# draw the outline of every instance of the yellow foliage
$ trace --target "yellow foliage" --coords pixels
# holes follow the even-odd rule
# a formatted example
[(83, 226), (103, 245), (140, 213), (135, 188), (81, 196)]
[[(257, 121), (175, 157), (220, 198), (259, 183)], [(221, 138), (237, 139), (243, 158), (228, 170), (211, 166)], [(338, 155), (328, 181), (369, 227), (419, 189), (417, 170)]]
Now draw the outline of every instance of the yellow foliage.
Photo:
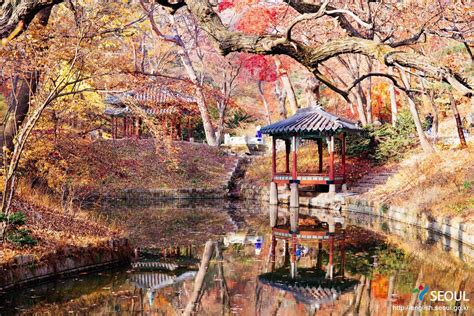
[(441, 150), (434, 154), (419, 153), (407, 159), (401, 163), (398, 173), (389, 179), (386, 185), (379, 187), (370, 194), (376, 198), (385, 200), (389, 204), (401, 205), (411, 209), (429, 212), (434, 215), (468, 216), (474, 209), (474, 150), (471, 148), (462, 150)]

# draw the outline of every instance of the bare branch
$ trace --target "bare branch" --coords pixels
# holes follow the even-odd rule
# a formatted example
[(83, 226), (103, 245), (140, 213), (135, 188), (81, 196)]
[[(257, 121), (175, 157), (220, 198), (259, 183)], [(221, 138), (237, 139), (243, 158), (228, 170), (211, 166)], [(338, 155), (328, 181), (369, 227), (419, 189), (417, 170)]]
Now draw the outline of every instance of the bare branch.
[(154, 16), (154, 8), (153, 4), (151, 8), (147, 8), (144, 0), (140, 0), (140, 3), (145, 12), (147, 13), (150, 24), (154, 33), (159, 37), (164, 40), (175, 44), (182, 47), (182, 43), (177, 36), (163, 34), (158, 27), (155, 21)]
[(410, 45), (418, 43), (421, 37), (423, 37), (422, 42), (424, 42), (426, 41), (426, 37), (425, 30), (423, 27), (420, 31), (413, 36), (409, 38), (393, 43), (389, 44), (389, 46), (393, 47), (393, 48)]
[(373, 24), (370, 24), (364, 21), (351, 11), (346, 9), (337, 9), (333, 10), (330, 10), (326, 12), (328, 15), (341, 14), (346, 14), (352, 17), (358, 24), (367, 29), (371, 29), (373, 28)]
[(349, 102), (348, 93), (347, 91), (340, 89), (342, 88), (337, 87), (337, 85), (332, 82), (322, 74), (319, 70), (315, 70), (313, 73), (318, 80), (319, 80), (332, 90), (340, 95), (348, 102)]
[(316, 13), (306, 13), (299, 16), (292, 21), (287, 29), (286, 34), (286, 36), (287, 40), (291, 40), (291, 32), (294, 27), (299, 23), (306, 20), (315, 19), (319, 18), (325, 15), (326, 13), (326, 8), (329, 2), (329, 0), (325, 0), (324, 2)]
[(408, 89), (400, 85), (394, 76), (384, 73), (369, 73), (360, 77), (353, 82), (345, 91), (349, 92), (361, 82), (367, 78), (376, 76), (379, 77), (384, 77), (389, 79), (393, 82), (394, 86), (403, 91), (406, 93), (413, 92), (422, 93), (422, 91), (421, 90), (413, 89)]
[[(284, 2), (288, 3), (291, 7), (301, 14), (310, 13), (315, 13), (319, 11), (321, 6), (320, 4), (316, 4), (299, 0), (284, 0)], [(349, 33), (352, 37), (366, 38), (366, 36), (359, 32), (347, 19), (344, 14), (336, 12), (328, 15), (334, 18), (336, 18), (340, 26)], [(327, 5), (327, 9), (332, 10), (336, 10), (336, 8)]]

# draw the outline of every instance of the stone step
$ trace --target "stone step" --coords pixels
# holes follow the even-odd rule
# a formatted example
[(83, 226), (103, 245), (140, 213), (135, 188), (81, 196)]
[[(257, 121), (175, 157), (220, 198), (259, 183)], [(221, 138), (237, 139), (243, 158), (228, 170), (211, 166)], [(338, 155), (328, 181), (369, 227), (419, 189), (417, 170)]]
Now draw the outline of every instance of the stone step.
[(392, 176), (397, 173), (396, 171), (392, 171), (390, 172), (384, 172), (378, 173), (375, 175), (388, 177)]
[(382, 180), (376, 179), (378, 180), (373, 179), (375, 180), (365, 181), (361, 181), (357, 183), (358, 185), (361, 184), (370, 184), (375, 185), (384, 184), (388, 181), (384, 180)]
[(376, 175), (378, 176), (374, 176), (372, 179), (386, 180), (390, 178), (392, 176), (386, 176)]
[(353, 191), (351, 190), (350, 192), (357, 195), (361, 195), (368, 192), (369, 191)]
[(358, 183), (354, 186), (356, 187), (367, 188), (371, 188), (375, 186), (377, 186), (372, 183)]
[(371, 189), (368, 187), (364, 187), (356, 186), (349, 189), (349, 190), (353, 192), (358, 191), (364, 191), (366, 192)]

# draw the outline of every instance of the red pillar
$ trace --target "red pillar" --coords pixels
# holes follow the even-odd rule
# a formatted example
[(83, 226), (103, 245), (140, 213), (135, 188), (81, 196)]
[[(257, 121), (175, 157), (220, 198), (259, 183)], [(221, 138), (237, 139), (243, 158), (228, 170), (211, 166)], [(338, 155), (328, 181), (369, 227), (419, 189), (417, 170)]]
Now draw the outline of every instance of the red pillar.
[(191, 121), (189, 117), (187, 119), (187, 123), (188, 137), (188, 141), (192, 136), (192, 134)]
[(277, 241), (275, 236), (274, 235), (273, 231), (272, 233), (271, 245), (270, 254), (270, 272), (274, 272), (273, 271), (275, 268), (275, 255), (276, 251), (275, 250)]
[(343, 181), (345, 184), (346, 180), (346, 136), (344, 132), (342, 135), (342, 159), (341, 164), (342, 162), (342, 169)]
[(285, 173), (290, 173), (289, 158), (290, 154), (291, 146), (290, 140), (285, 140), (286, 159), (286, 164)]
[(134, 136), (134, 132), (136, 121), (136, 117), (132, 117), (131, 119), (131, 123), (129, 127), (129, 135), (132, 139)]
[(112, 139), (113, 139), (117, 138), (115, 136), (115, 118), (113, 115), (111, 118), (111, 131)]
[(135, 136), (138, 140), (139, 138), (139, 132), (140, 126), (139, 119), (137, 116), (135, 119)]
[(292, 138), (293, 142), (293, 153), (292, 172), (292, 178), (293, 180), (297, 180), (297, 142), (297, 138), (295, 134)]
[(341, 276), (344, 277), (345, 273), (345, 237), (345, 231), (343, 231), (343, 234), (342, 239), (340, 242), (340, 248), (341, 254), (340, 252), (341, 258)]
[(274, 136), (272, 136), (272, 180), (275, 177), (276, 173), (276, 137)]
[(335, 177), (335, 173), (334, 156), (334, 136), (331, 136), (330, 139), (330, 143), (329, 147), (330, 151), (330, 168), (329, 177), (331, 181), (334, 181)]
[(123, 138), (126, 138), (127, 136), (127, 117), (124, 116), (123, 119)]
[(115, 138), (118, 138), (118, 126), (119, 122), (118, 117), (115, 117)]
[(174, 119), (171, 119), (171, 123), (170, 138), (172, 142), (174, 139)]
[(321, 138), (317, 140), (318, 146), (319, 164), (319, 173), (322, 173), (323, 171), (323, 153), (322, 138)]

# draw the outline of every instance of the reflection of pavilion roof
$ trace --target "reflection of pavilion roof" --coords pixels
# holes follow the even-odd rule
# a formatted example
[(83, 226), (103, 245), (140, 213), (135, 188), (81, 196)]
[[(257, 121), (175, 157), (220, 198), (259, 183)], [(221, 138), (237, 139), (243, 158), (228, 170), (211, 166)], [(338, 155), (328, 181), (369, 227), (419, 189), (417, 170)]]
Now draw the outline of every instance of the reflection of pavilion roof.
[(158, 272), (138, 272), (131, 274), (130, 278), (130, 282), (134, 284), (139, 288), (155, 290), (169, 286), (189, 279), (193, 279), (196, 275), (196, 271), (189, 271), (185, 272), (178, 276), (177, 275), (169, 274)]
[(294, 295), (297, 300), (302, 302), (306, 304), (316, 305), (316, 306), (330, 303), (336, 300), (340, 296), (340, 292), (333, 288), (310, 286), (287, 285), (278, 281), (269, 280), (259, 277), (259, 281), (263, 284), (267, 285), (271, 287), (286, 291)]
[(154, 261), (140, 261), (138, 262), (132, 263), (132, 267), (135, 269), (158, 269), (170, 271), (174, 271), (180, 267), (181, 266), (175, 263), (164, 262)]
[(349, 120), (339, 117), (327, 112), (320, 106), (313, 106), (311, 107), (299, 109), (293, 116), (261, 128), (261, 132), (265, 134), (275, 135), (288, 134), (294, 134), (294, 133), (310, 135), (318, 135), (346, 131), (360, 131), (361, 129), (357, 124)]

